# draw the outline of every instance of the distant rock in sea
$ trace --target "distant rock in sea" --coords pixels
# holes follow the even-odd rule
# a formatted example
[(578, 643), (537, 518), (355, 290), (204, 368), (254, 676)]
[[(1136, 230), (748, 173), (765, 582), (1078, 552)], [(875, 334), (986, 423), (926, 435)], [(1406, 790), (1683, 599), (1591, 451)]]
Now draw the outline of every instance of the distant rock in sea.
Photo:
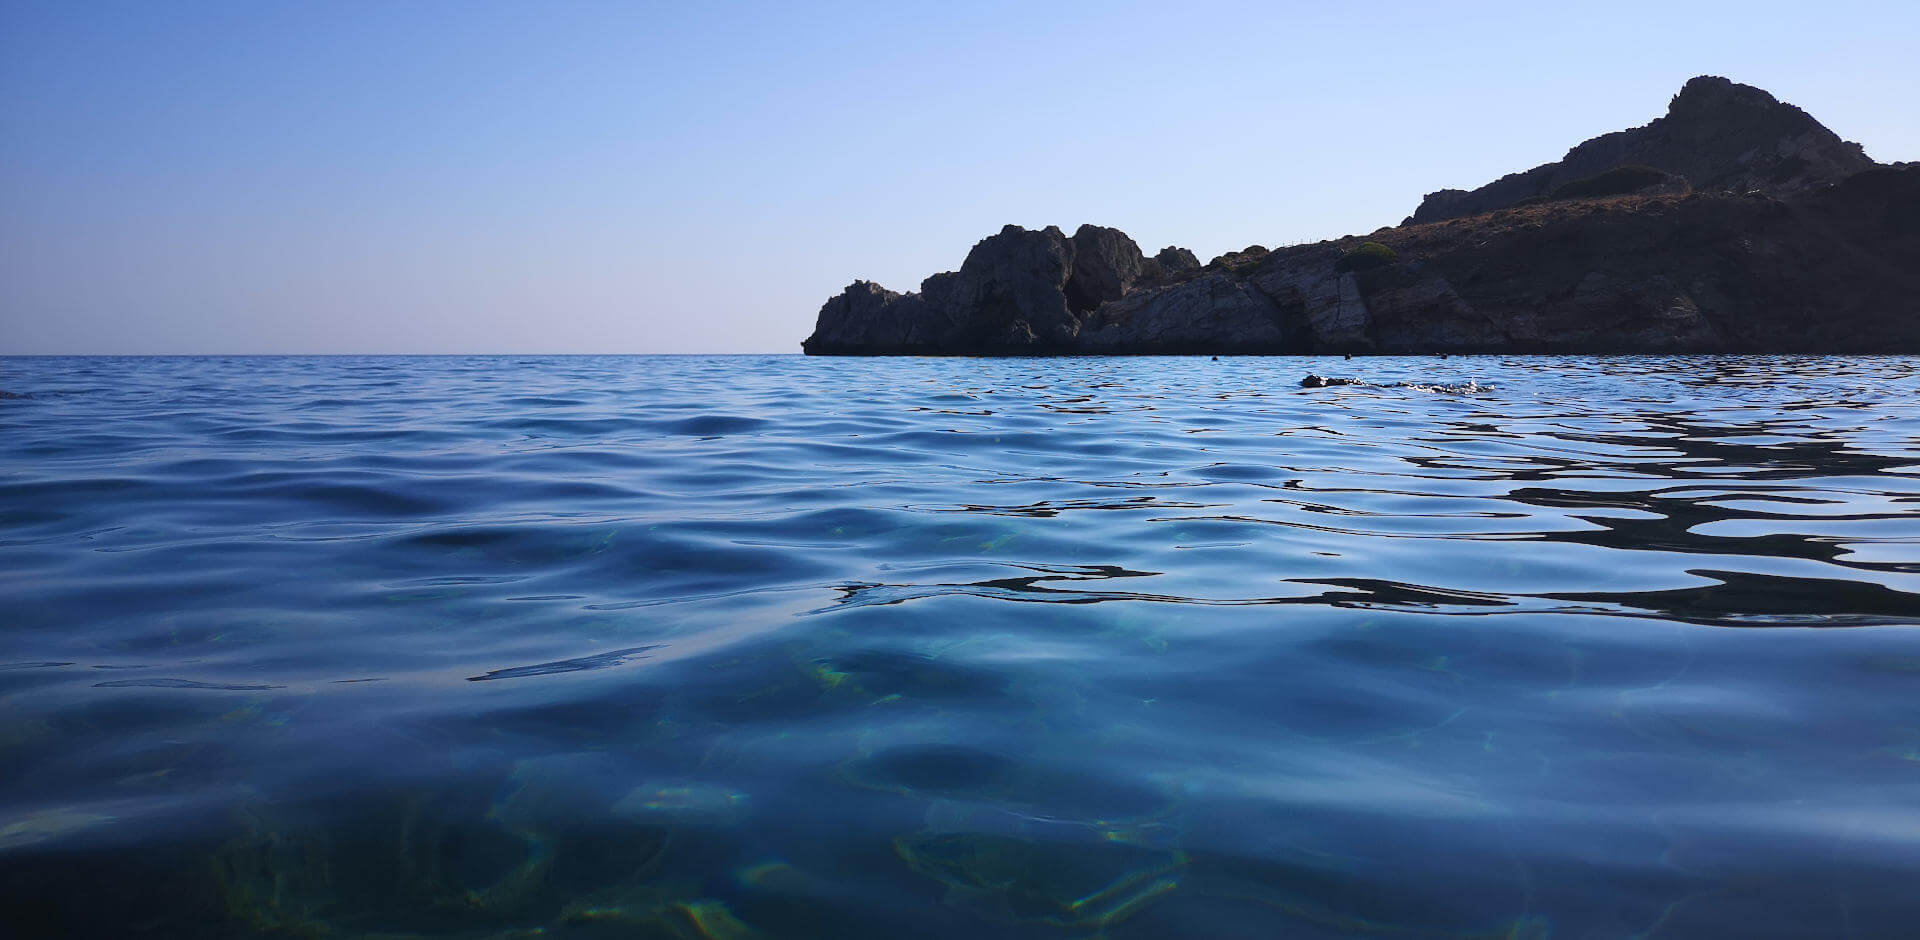
[(1220, 353), (1288, 354), (1474, 352), (1607, 353), (1764, 352), (1920, 352), (1920, 164), (1878, 165), (1802, 111), (1750, 86), (1706, 76), (1689, 81), (1660, 120), (1581, 143), (1563, 159), (1472, 190), (1435, 192), (1404, 225), (1356, 237), (1272, 250), (1254, 245), (1203, 264), (1186, 248), (1168, 247), (1149, 258), (1120, 230), (1083, 224), (1070, 238), (1055, 226), (1033, 231), (1010, 225), (974, 246), (959, 271), (936, 274), (905, 295), (859, 280), (824, 305), (804, 351), (818, 355), (970, 354), (989, 355)]

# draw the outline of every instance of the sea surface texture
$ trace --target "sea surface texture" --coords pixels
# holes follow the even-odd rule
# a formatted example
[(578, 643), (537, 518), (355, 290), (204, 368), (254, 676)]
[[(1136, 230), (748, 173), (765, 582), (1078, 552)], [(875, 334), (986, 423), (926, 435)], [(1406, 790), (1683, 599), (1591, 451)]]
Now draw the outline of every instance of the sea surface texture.
[[(1920, 366), (1914, 358), (836, 359), (741, 357), (0, 359), (0, 410), (0, 897), (11, 935), (213, 936), (1024, 937), (1756, 938), (1912, 936), (1920, 911)], [(1308, 370), (1378, 383), (1303, 390)]]

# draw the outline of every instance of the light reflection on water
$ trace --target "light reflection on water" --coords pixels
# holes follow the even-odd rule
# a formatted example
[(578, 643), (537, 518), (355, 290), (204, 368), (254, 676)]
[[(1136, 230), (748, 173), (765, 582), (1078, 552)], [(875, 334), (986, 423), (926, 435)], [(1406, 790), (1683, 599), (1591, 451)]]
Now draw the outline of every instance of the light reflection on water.
[[(1920, 822), (1920, 359), (1660, 358), (825, 360), (785, 357), (429, 358), (0, 360), (0, 432), (0, 893), (21, 924), (70, 933), (754, 936), (1900, 936), (1910, 928)], [(1384, 382), (1481, 383), (1468, 393), (1376, 386), (1298, 387), (1309, 369)]]

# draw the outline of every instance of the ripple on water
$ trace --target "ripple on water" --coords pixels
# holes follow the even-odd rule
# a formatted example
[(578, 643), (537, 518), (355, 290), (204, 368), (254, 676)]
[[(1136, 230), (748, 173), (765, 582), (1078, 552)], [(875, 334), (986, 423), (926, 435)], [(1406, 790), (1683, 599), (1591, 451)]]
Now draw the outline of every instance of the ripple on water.
[(508, 929), (667, 936), (1901, 936), (1911, 929), (1910, 874), (1920, 863), (1920, 726), (1909, 710), (1920, 667), (1920, 360), (1909, 358), (1375, 358), (1334, 364), (1370, 384), (1305, 390), (1298, 378), (1329, 363), (1286, 359), (809, 359), (798, 357), (5, 359), (0, 462), (0, 765), (33, 771), (0, 775), (0, 889), (42, 933), (115, 934), (133, 916), (165, 933), (218, 924), (242, 933), (485, 935)]

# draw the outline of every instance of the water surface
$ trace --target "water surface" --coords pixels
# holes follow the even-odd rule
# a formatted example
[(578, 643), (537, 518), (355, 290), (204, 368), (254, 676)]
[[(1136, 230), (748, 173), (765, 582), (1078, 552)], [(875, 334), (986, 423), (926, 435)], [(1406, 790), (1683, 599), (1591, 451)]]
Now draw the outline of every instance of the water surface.
[[(812, 359), (793, 357), (0, 359), (0, 425), (0, 898), (30, 931), (98, 934), (771, 937), (1626, 937), (1903, 936), (1914, 924), (1920, 829), (1920, 361), (1912, 358)], [(1309, 369), (1388, 383), (1481, 383), (1476, 391), (1387, 386), (1299, 389)]]

